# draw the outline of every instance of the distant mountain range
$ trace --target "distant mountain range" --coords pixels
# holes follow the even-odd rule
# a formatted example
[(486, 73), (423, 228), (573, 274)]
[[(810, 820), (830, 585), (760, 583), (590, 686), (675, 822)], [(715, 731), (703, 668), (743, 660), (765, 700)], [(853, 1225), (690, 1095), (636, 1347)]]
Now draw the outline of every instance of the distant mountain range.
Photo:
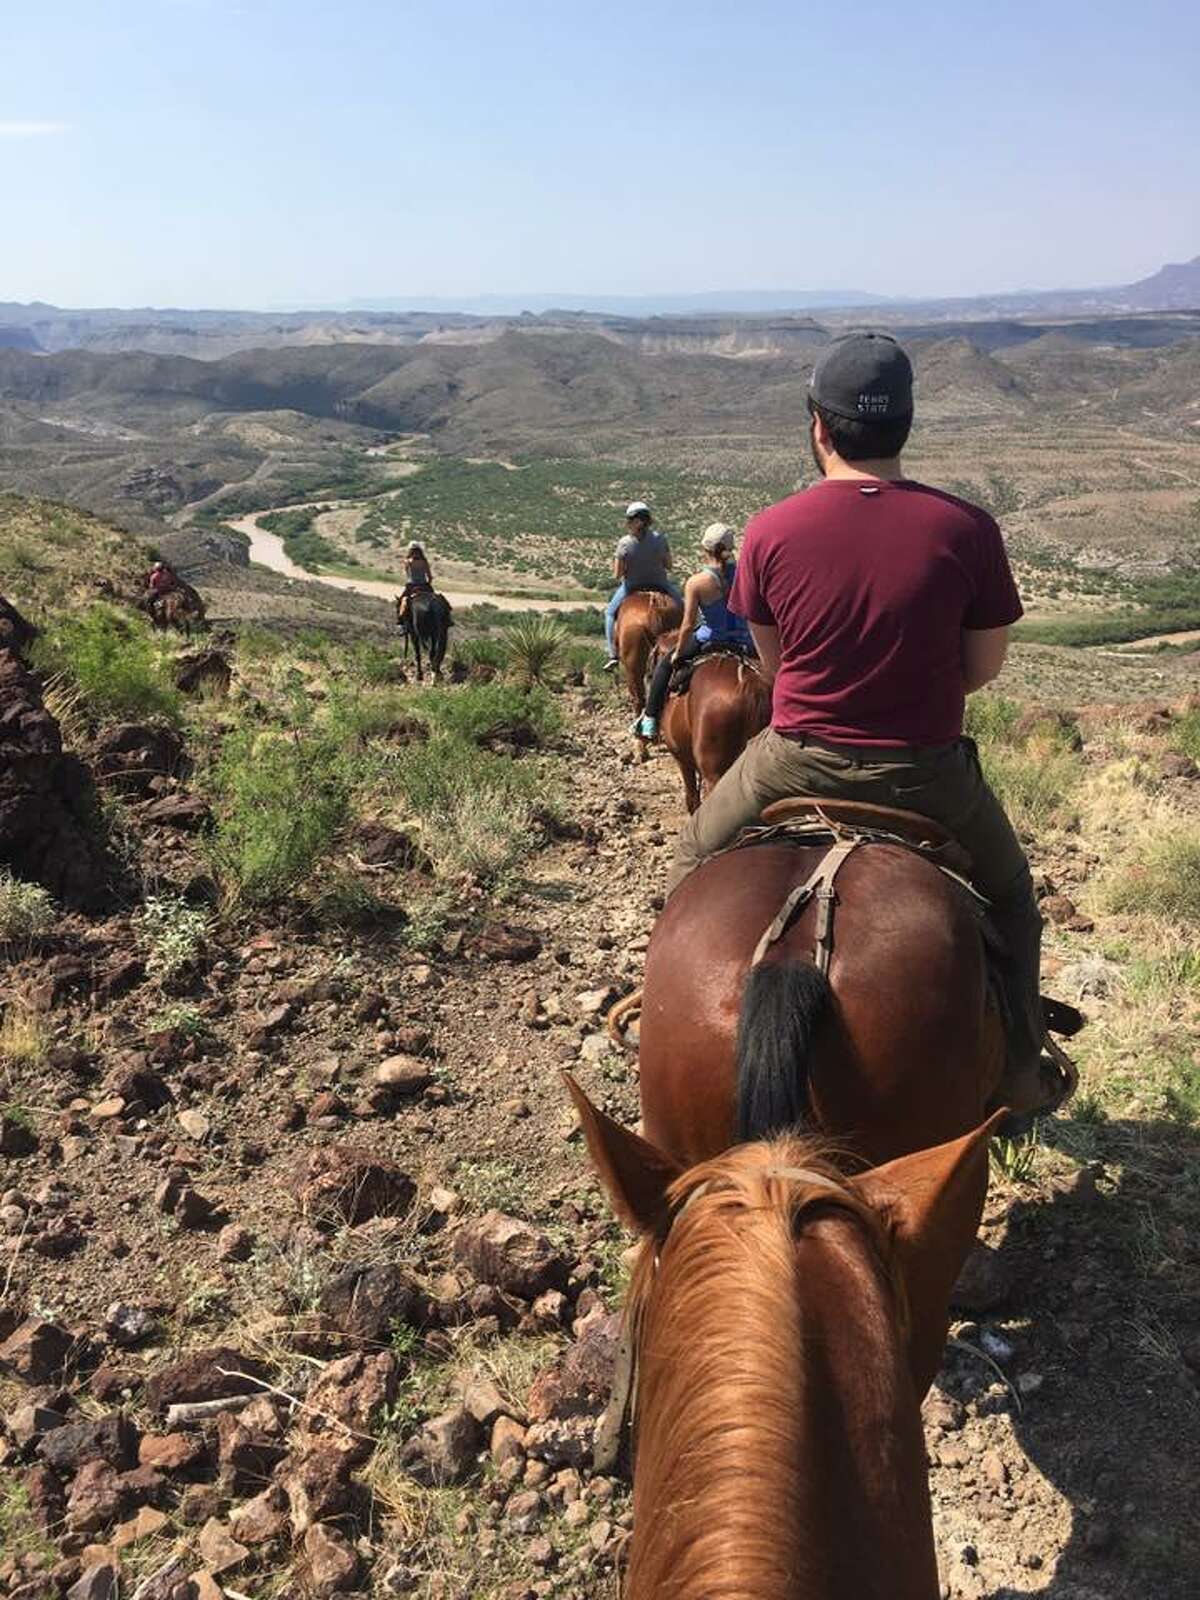
[(487, 294), (468, 298), (438, 297), (353, 299), (328, 309), (350, 311), (455, 313), (493, 317), (581, 312), (636, 317), (671, 315), (738, 314), (745, 315), (876, 306), (888, 303), (887, 298), (855, 290), (732, 290), (687, 294), (635, 295), (582, 294), (565, 292), (554, 294)]
[(1087, 319), (1200, 311), (1200, 255), (1188, 263), (1170, 264), (1132, 285), (1080, 290), (1026, 291), (952, 299), (889, 299), (852, 290), (726, 291), (670, 296), (485, 295), (471, 298), (359, 300), (336, 307), (272, 312), (165, 308), (65, 309), (42, 303), (0, 303), (0, 348), (46, 353), (75, 349), (116, 352), (132, 350), (215, 359), (245, 350), (340, 344), (411, 345), (424, 342), (485, 342), (514, 327), (535, 332), (589, 331), (659, 351), (699, 347), (739, 354), (806, 341), (812, 330), (811, 312), (820, 309), (823, 328), (830, 331), (865, 322), (898, 328), (962, 326), (1006, 319)]

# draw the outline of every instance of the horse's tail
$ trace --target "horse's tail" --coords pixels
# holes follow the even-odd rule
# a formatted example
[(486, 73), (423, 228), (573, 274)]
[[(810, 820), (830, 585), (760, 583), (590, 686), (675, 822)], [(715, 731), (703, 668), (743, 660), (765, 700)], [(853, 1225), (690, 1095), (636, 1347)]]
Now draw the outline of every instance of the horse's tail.
[(736, 1047), (737, 1087), (737, 1141), (748, 1142), (795, 1130), (805, 1122), (809, 1111), (809, 1060), (815, 1036), (829, 1008), (832, 992), (827, 978), (810, 962), (763, 962), (751, 969), (744, 987)]

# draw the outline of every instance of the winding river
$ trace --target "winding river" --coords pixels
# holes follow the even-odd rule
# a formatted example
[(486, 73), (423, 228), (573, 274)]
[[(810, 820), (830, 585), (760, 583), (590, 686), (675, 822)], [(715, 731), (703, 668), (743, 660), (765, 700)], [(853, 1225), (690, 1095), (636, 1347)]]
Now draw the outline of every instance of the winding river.
[[(282, 537), (259, 526), (259, 518), (272, 514), (270, 509), (230, 520), (229, 525), (249, 538), (249, 560), (287, 578), (324, 585), (389, 601), (402, 593), (402, 585), (381, 580), (314, 573), (298, 565), (286, 553)], [(550, 600), (531, 598), (516, 594), (500, 594), (483, 591), (452, 591), (442, 588), (442, 592), (455, 610), (485, 604), (504, 610), (550, 612), (575, 610), (596, 607), (598, 602), (584, 598), (573, 600)]]

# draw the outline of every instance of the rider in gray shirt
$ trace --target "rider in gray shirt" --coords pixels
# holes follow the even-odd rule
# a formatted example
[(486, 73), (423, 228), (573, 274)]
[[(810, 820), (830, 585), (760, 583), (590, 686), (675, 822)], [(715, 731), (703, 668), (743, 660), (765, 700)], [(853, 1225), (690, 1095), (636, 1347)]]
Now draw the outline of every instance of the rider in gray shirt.
[(629, 593), (639, 590), (654, 590), (669, 593), (682, 603), (682, 591), (670, 577), (671, 553), (667, 537), (654, 527), (652, 513), (644, 502), (632, 502), (626, 510), (627, 532), (617, 545), (614, 563), (614, 575), (619, 581), (605, 613), (605, 630), (608, 653), (605, 670), (614, 670), (618, 662), (614, 652), (614, 630), (620, 605)]

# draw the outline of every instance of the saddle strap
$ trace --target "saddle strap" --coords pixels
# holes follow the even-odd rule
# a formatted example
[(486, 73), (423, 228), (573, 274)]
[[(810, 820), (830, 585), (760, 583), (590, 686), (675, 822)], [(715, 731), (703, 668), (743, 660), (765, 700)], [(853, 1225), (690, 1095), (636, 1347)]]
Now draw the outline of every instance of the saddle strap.
[(807, 880), (790, 891), (779, 911), (758, 942), (750, 963), (751, 969), (761, 962), (771, 947), (784, 933), (798, 912), (815, 896), (818, 904), (815, 944), (815, 964), (822, 974), (828, 973), (833, 947), (833, 919), (836, 900), (835, 880), (843, 864), (864, 841), (861, 837), (853, 836), (840, 840), (829, 849)]

